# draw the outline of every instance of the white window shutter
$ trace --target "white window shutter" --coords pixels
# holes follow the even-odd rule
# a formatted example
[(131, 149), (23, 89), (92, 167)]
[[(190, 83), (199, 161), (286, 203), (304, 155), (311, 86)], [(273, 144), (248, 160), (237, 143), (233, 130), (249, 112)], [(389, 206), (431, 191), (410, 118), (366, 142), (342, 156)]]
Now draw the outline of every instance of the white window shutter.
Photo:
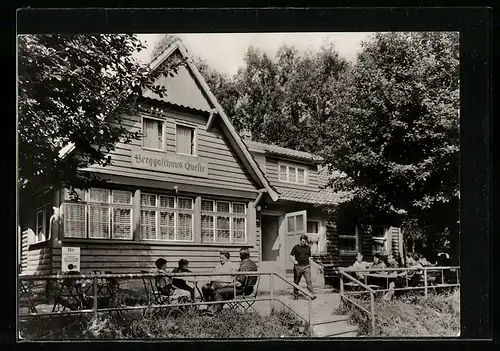
[(64, 211), (64, 229), (65, 237), (74, 238), (86, 238), (86, 205), (78, 203), (66, 203)]

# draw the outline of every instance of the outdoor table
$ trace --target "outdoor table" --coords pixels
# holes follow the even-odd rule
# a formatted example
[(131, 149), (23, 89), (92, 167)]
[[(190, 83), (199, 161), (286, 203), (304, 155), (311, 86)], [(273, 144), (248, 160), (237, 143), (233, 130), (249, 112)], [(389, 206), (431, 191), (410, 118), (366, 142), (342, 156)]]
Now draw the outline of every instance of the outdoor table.
[(398, 279), (396, 278), (401, 277), (404, 275), (398, 274), (399, 275), (394, 274), (380, 273), (369, 273), (365, 275), (365, 282), (366, 284), (369, 277), (380, 279), (386, 279), (387, 283), (387, 290), (389, 287), (389, 281), (392, 279)]
[[(210, 283), (215, 280), (209, 278), (211, 277), (209, 276), (205, 276), (205, 277), (201, 279), (197, 279), (196, 281), (190, 280), (186, 280), (186, 281), (194, 284), (197, 291), (200, 296), (200, 301), (204, 302), (205, 300), (201, 289), (200, 286), (202, 287), (206, 284)], [(223, 282), (223, 287), (229, 286), (233, 286), (231, 282)], [(217, 277), (216, 273), (215, 275), (214, 273), (214, 277)]]
[(196, 289), (195, 294), (195, 300), (196, 298), (196, 291), (197, 291), (200, 297), (200, 301), (204, 301), (204, 298), (202, 292), (199, 287), (200, 282), (203, 283), (202, 287), (205, 283), (204, 280), (192, 279), (185, 279), (186, 283), (190, 283), (190, 284), (194, 285), (195, 289)]

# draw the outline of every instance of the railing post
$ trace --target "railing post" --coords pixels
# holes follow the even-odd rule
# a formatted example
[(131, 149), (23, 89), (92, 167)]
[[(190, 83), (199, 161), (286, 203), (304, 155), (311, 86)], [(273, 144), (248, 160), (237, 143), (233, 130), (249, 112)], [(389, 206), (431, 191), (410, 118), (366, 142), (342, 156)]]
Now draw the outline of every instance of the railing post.
[(457, 277), (456, 281), (457, 279), (457, 284), (460, 284), (459, 277), (459, 268), (456, 268), (456, 279)]
[(428, 295), (428, 279), (427, 268), (424, 267), (424, 295), (427, 299)]
[(308, 302), (309, 314), (308, 320), (309, 318), (309, 326), (311, 334), (312, 336), (313, 331), (312, 314), (312, 300), (309, 296), (308, 298)]
[[(198, 288), (197, 290), (197, 286), (196, 275), (193, 275), (193, 280), (194, 288), (193, 286), (194, 291), (193, 298), (194, 296), (193, 302), (196, 302), (196, 295)], [(201, 302), (201, 298), (200, 296), (200, 300)]]
[(270, 282), (270, 303), (271, 313), (273, 312), (274, 308), (274, 272), (271, 272), (269, 276)]
[(339, 270), (340, 280), (340, 301), (341, 307), (343, 304), (344, 288), (343, 274)]
[(374, 293), (372, 292), (370, 292), (370, 313), (372, 333), (372, 336), (375, 336), (375, 322), (374, 303)]
[(441, 269), (441, 284), (444, 285), (444, 269)]
[(236, 276), (233, 276), (233, 294), (234, 292), (233, 298), (236, 298)]
[(97, 319), (98, 302), (98, 298), (97, 294), (98, 290), (97, 281), (97, 277), (94, 273), (93, 285), (93, 289), (94, 293), (93, 300), (94, 317)]

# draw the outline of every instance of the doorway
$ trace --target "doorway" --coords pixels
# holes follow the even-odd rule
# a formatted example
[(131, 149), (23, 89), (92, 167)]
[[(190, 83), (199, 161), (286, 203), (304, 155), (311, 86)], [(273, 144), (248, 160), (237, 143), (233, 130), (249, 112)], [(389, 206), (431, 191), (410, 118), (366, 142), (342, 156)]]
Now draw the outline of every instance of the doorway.
[(262, 261), (273, 262), (280, 265), (281, 259), (281, 239), (279, 234), (280, 230), (279, 231), (281, 221), (280, 216), (272, 215), (262, 215), (261, 218), (262, 244)]

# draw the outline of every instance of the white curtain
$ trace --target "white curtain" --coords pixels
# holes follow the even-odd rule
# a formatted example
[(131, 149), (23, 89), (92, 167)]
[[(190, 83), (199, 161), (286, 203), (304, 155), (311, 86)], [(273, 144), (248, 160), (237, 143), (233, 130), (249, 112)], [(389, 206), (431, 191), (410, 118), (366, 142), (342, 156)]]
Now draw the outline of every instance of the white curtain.
[(177, 142), (177, 151), (178, 153), (189, 154), (194, 154), (193, 141), (193, 129), (188, 127), (177, 125), (176, 127), (177, 139), (176, 144)]
[(148, 148), (161, 149), (162, 147), (162, 122), (155, 120), (145, 118), (143, 121), (143, 146)]

